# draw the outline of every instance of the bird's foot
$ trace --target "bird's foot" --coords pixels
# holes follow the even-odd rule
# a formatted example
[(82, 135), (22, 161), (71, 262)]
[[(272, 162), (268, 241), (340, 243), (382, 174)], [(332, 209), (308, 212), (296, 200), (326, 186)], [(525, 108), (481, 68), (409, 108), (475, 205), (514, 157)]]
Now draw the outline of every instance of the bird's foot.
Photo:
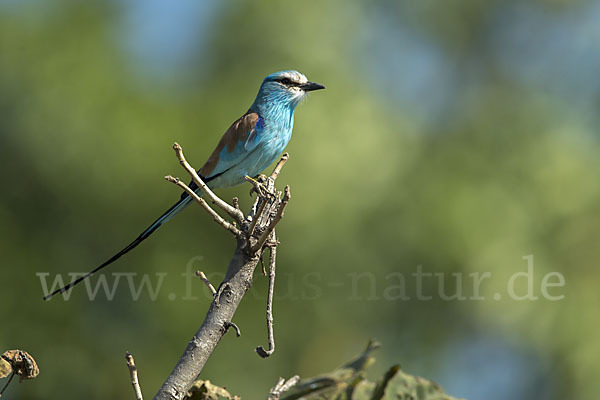
[(245, 179), (253, 185), (252, 189), (250, 191), (250, 195), (251, 197), (253, 192), (256, 192), (258, 196), (265, 198), (275, 195), (269, 191), (266, 183), (268, 178), (265, 174), (261, 174), (254, 178), (245, 175)]

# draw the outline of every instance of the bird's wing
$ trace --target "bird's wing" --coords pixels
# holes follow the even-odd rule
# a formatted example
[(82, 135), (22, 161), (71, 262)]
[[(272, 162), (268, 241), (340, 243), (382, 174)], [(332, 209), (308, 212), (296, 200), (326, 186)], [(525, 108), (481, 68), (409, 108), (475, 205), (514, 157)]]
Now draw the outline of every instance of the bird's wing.
[(223, 173), (243, 160), (244, 157), (257, 146), (260, 141), (263, 124), (263, 120), (258, 113), (249, 111), (233, 123), (223, 136), (215, 149), (207, 161), (199, 171), (200, 175), (208, 180), (218, 175)]

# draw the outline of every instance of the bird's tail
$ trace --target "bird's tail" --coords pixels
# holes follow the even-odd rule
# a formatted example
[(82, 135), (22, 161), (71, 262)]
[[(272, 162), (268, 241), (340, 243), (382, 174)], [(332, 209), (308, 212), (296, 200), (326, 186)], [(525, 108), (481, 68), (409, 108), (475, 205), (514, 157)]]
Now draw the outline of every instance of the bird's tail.
[(93, 270), (78, 278), (62, 288), (56, 290), (50, 294), (45, 296), (43, 300), (48, 300), (56, 294), (65, 292), (71, 288), (100, 270), (111, 264), (122, 256), (126, 254), (137, 246), (165, 223), (167, 222), (186, 207), (193, 200), (192, 197), (184, 193), (179, 201), (166, 211), (133, 241), (130, 244)]

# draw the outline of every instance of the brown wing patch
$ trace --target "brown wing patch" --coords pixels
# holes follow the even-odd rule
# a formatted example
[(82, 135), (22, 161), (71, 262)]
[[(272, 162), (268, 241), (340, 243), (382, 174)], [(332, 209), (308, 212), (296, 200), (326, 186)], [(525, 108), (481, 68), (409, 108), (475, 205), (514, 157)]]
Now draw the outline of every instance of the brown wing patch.
[(246, 140), (248, 134), (254, 127), (259, 117), (258, 113), (249, 111), (233, 123), (222, 137), (217, 146), (199, 172), (204, 178), (209, 177), (216, 167), (219, 161), (219, 155), (226, 146), (228, 152), (231, 153), (234, 149), (239, 141)]

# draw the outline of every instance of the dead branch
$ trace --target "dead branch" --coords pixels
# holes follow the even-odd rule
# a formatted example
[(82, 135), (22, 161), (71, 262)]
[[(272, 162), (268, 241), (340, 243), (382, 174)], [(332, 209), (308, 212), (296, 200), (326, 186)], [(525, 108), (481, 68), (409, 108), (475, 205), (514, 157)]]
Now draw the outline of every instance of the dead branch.
[(266, 358), (273, 354), (275, 350), (275, 345), (273, 327), (273, 315), (272, 311), (273, 307), (273, 300), (275, 279), (276, 257), (276, 250), (277, 242), (275, 238), (275, 232), (274, 229), (271, 233), (271, 243), (269, 243), (270, 252), (269, 273), (269, 282), (267, 302), (266, 313), (268, 340), (268, 350), (266, 350), (261, 346), (257, 347), (256, 351), (262, 358)]
[[(290, 189), (286, 186), (283, 196), (275, 190), (275, 182), (283, 166), (289, 157), (286, 152), (264, 184), (259, 183), (260, 191), (247, 217), (243, 215), (236, 200), (230, 205), (216, 196), (186, 161), (181, 147), (175, 143), (174, 149), (181, 164), (209, 200), (220, 208), (236, 221), (238, 225), (227, 221), (209, 206), (207, 202), (193, 192), (185, 183), (175, 178), (168, 179), (184, 190), (200, 204), (219, 225), (235, 234), (237, 245), (224, 279), (217, 289), (205, 318), (200, 328), (189, 342), (183, 354), (171, 373), (155, 396), (154, 400), (179, 400), (183, 398), (202, 370), (206, 362), (223, 336), (230, 327), (234, 328), (239, 337), (240, 330), (232, 321), (236, 310), (245, 294), (252, 285), (253, 275), (259, 261), (267, 238), (273, 238), (267, 243), (271, 251), (271, 256), (269, 270), (274, 272), (269, 284), (271, 292), (274, 277), (276, 248), (277, 243), (274, 231), (275, 227), (283, 216), (284, 209), (290, 198)], [(269, 349), (264, 352), (272, 352), (274, 348), (272, 337), (272, 304), (268, 312), (270, 319)]]

